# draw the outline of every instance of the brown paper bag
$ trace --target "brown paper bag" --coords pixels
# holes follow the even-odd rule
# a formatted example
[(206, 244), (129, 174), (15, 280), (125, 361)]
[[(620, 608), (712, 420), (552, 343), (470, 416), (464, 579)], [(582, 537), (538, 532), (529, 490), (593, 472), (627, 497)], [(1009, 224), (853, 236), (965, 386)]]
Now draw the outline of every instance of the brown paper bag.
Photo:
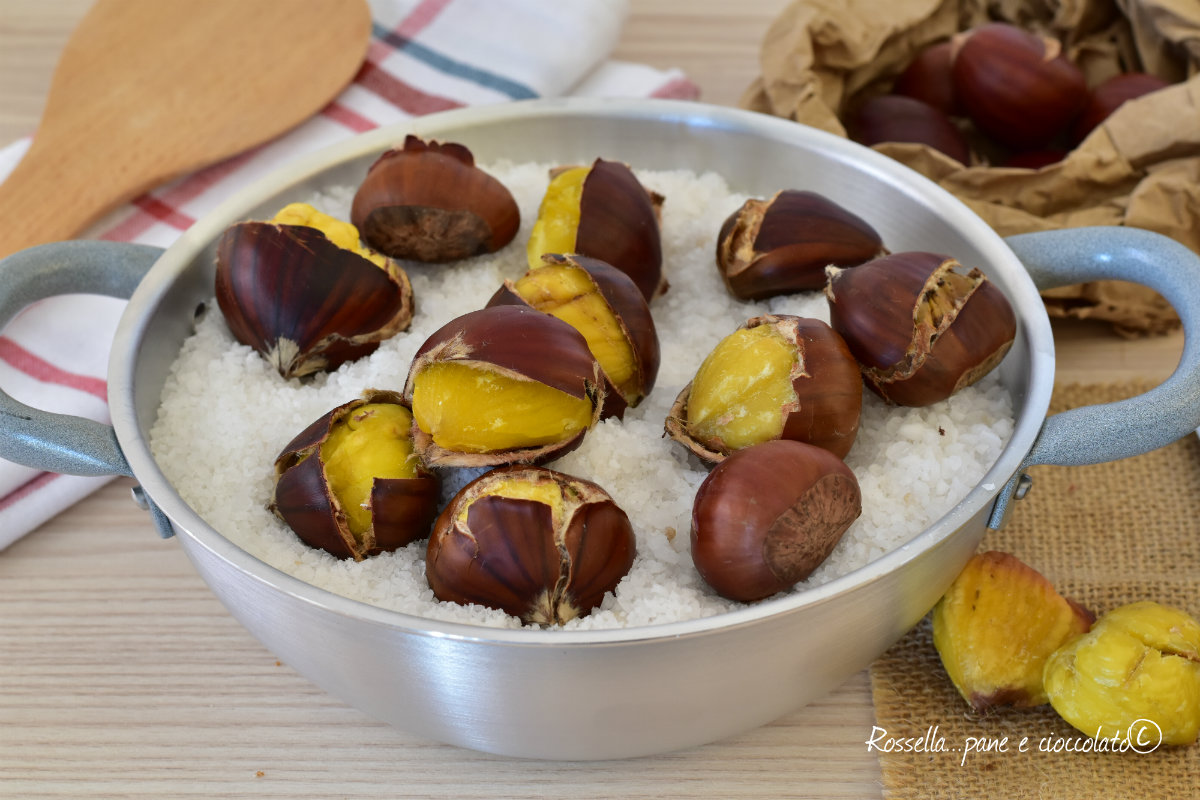
[[(861, 98), (889, 91), (894, 80), (920, 49), (990, 20), (1001, 20), (1059, 38), (1092, 86), (1120, 72), (1151, 72), (1176, 84), (1125, 104), (1062, 161), (1039, 170), (992, 167), (983, 160), (966, 166), (923, 145), (887, 143), (875, 147), (927, 176), (960, 198), (1002, 235), (1085, 225), (1129, 225), (1164, 233), (1200, 253), (1200, 0), (795, 0), (770, 26), (761, 49), (761, 75), (741, 98), (743, 107), (789, 118), (844, 136), (840, 115)], [(1168, 332), (1180, 323), (1172, 308), (1151, 289), (1123, 282), (1099, 282), (1054, 290), (1043, 294), (1050, 315), (1106, 320), (1125, 335)]]

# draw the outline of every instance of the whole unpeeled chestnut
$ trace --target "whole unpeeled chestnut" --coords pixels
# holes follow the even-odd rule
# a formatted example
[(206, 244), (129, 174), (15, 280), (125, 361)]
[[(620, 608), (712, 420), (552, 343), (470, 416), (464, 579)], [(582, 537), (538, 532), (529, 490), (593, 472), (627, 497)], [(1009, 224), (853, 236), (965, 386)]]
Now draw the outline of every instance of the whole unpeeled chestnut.
[(734, 452), (774, 439), (802, 440), (844, 458), (857, 436), (862, 400), (862, 382), (857, 364), (842, 338), (821, 320), (785, 315), (768, 315), (752, 318), (720, 342), (704, 360), (692, 381), (681, 391), (666, 418), (665, 432), (706, 462), (718, 462)]
[(545, 468), (513, 465), (492, 470), (463, 487), (439, 516), (428, 544), (426, 567), (428, 581), (437, 599), (464, 604), (473, 603), (502, 610), (530, 624), (557, 625), (590, 613), (630, 570), (636, 551), (634, 532), (627, 516), (601, 487), (591, 482)]
[(299, 377), (338, 366), (374, 352), (382, 341), (409, 327), (413, 311), (412, 288), (406, 273), (392, 260), (360, 247), (358, 231), (351, 225), (328, 216), (305, 204), (292, 204), (270, 221), (240, 222), (229, 227), (217, 242), (215, 296), (230, 330), (238, 341), (255, 349), (286, 378)]
[(402, 147), (386, 151), (370, 168), (354, 197), (351, 218), (368, 244), (391, 257), (428, 262), (445, 262), (497, 251), (513, 239), (520, 225), (519, 209), (507, 187), (476, 166), (471, 151), (459, 143), (427, 142), (408, 134)]
[(275, 462), (276, 480), (270, 507), (308, 545), (326, 550), (337, 557), (359, 559), (397, 548), (426, 536), (437, 512), (439, 480), (423, 468), (413, 454), (411, 413), (397, 393), (369, 389), (362, 398), (339, 406), (315, 421), (285, 446)]
[(601, 261), (583, 256), (547, 254), (542, 257), (543, 266), (530, 270), (517, 281), (505, 280), (504, 285), (489, 301), (488, 306), (512, 304), (526, 305), (567, 322), (582, 334), (603, 372), (606, 382), (605, 402), (600, 418), (622, 417), (626, 408), (637, 406), (654, 387), (660, 360), (659, 343), (653, 319), (647, 303), (637, 286), (628, 275)]
[(865, 100), (852, 110), (846, 121), (849, 135), (854, 141), (870, 146), (886, 142), (914, 143), (923, 144), (941, 152), (963, 164), (970, 162), (970, 150), (963, 135), (944, 113), (930, 105), (914, 98), (897, 95), (879, 95)]
[(578, 446), (587, 430), (597, 422), (605, 397), (603, 374), (583, 335), (565, 321), (525, 306), (500, 305), (467, 313), (450, 321), (430, 336), (417, 351), (406, 380), (404, 396), (413, 409), (415, 449), (425, 463), (432, 466), (489, 466), (518, 463), (540, 463), (562, 455)]
[(698, 489), (693, 506), (691, 529), (691, 552), (694, 564), (704, 580), (723, 597), (742, 602), (754, 602), (788, 589), (809, 576), (830, 554), (847, 529), (861, 515), (861, 495), (856, 476), (840, 459), (823, 449), (797, 441), (774, 440), (732, 454), (713, 469)]
[(955, 93), (953, 78), (953, 47), (951, 41), (944, 41), (926, 47), (920, 51), (898, 77), (892, 88), (893, 93), (922, 101), (948, 115), (961, 115), (961, 108)]
[(1016, 318), (1004, 293), (977, 268), (968, 269), (949, 256), (923, 252), (902, 252), (876, 259), (853, 269), (830, 268), (826, 292), (832, 326), (843, 338), (860, 367), (865, 384), (889, 403), (908, 406), (924, 406), (943, 400), (986, 375), (1001, 361), (1015, 339)]
[(1152, 74), (1137, 72), (1131, 72), (1117, 75), (1101, 83), (1090, 92), (1082, 112), (1072, 128), (1073, 140), (1077, 143), (1082, 141), (1093, 130), (1103, 122), (1124, 103), (1171, 85), (1170, 83)]
[(854, 266), (881, 254), (884, 248), (879, 234), (864, 220), (828, 198), (811, 191), (784, 190), (766, 200), (751, 198), (726, 219), (718, 235), (716, 262), (726, 286), (733, 295), (742, 299), (762, 299), (782, 294), (823, 288), (826, 265)]
[(666, 281), (663, 275), (659, 210), (664, 198), (645, 189), (629, 167), (623, 163), (598, 159), (589, 167), (571, 167), (555, 171), (543, 199), (527, 247), (529, 267), (535, 269), (542, 265), (543, 254), (579, 254), (603, 261), (630, 276), (648, 301), (666, 290)]
[(967, 33), (954, 57), (953, 74), (956, 95), (970, 118), (981, 131), (999, 143), (1018, 149), (1035, 149), (1043, 147), (1061, 133), (1065, 132), (1082, 109), (1088, 95), (1084, 74), (1062, 54), (1061, 44), (1055, 39), (1039, 36), (1007, 23), (988, 23)]

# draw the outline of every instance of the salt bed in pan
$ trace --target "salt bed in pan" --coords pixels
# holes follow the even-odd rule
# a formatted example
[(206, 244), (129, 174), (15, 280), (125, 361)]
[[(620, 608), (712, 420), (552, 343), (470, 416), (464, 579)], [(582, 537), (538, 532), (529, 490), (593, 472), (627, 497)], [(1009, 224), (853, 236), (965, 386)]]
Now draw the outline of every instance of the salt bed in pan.
[[(417, 306), (410, 330), (386, 342), (371, 356), (314, 379), (284, 381), (255, 351), (234, 341), (213, 301), (182, 348), (163, 390), (159, 415), (150, 435), (154, 457), (183, 498), (206, 522), (244, 550), (288, 574), (346, 597), (427, 618), (498, 627), (521, 627), (520, 621), (499, 611), (435, 600), (424, 576), (425, 541), (356, 563), (307, 547), (265, 507), (271, 498), (274, 458), (295, 434), (333, 407), (357, 397), (367, 388), (402, 390), (412, 356), (429, 335), (454, 316), (484, 306), (505, 277), (515, 279), (526, 271), (524, 247), (547, 183), (548, 165), (497, 163), (486, 169), (508, 186), (519, 204), (523, 225), (514, 242), (497, 254), (442, 266), (407, 264)], [(634, 523), (638, 553), (630, 573), (591, 615), (566, 623), (568, 630), (652, 625), (715, 615), (741, 606), (710, 591), (693, 567), (688, 550), (691, 504), (707, 468), (661, 433), (669, 406), (716, 343), (750, 317), (768, 312), (828, 319), (826, 300), (818, 291), (750, 303), (730, 297), (713, 265), (715, 238), (724, 219), (744, 202), (716, 173), (637, 171), (643, 184), (667, 197), (662, 212), (664, 270), (671, 289), (652, 304), (663, 354), (654, 392), (621, 421), (607, 420), (588, 433), (581, 447), (551, 464), (552, 468), (595, 481), (609, 492)], [(818, 585), (866, 564), (915, 536), (965, 496), (999, 455), (1013, 428), (1012, 400), (994, 374), (946, 401), (922, 409), (890, 408), (866, 391), (859, 436), (846, 461), (861, 482), (863, 512), (825, 563), (793, 592)], [(352, 186), (305, 198), (324, 212), (348, 220)], [(446, 497), (478, 472), (447, 470), (442, 472)]]

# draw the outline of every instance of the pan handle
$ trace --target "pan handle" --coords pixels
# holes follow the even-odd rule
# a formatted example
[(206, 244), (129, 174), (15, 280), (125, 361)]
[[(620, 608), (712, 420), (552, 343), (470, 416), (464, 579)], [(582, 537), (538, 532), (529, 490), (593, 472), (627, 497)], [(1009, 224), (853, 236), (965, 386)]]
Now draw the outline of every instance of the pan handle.
[(1020, 467), (998, 499), (988, 526), (1000, 528), (1010, 499), (1028, 467), (1035, 464), (1082, 465), (1118, 460), (1155, 450), (1194, 432), (1200, 423), (1200, 257), (1181, 244), (1165, 236), (1136, 228), (1114, 226), (1069, 229), (1008, 236), (1006, 242), (1025, 266), (1039, 290), (1105, 279), (1132, 281), (1155, 289), (1172, 305), (1182, 320), (1185, 338), (1179, 365), (1167, 380), (1142, 395), (1117, 402), (1076, 408), (1049, 417)]
[[(0, 330), (29, 304), (48, 297), (72, 293), (99, 294), (128, 299), (163, 251), (157, 247), (126, 243), (78, 240), (37, 245), (0, 260)], [(0, 390), (0, 457), (40, 470), (82, 476), (133, 475), (111, 426), (81, 417), (53, 413), (29, 407)]]

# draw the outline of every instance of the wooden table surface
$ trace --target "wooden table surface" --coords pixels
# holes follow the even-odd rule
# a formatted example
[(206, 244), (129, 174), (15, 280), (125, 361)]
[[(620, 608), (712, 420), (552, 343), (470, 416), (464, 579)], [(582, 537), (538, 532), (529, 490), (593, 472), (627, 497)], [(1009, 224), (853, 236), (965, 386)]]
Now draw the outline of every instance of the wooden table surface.
[[(119, 478), (0, 554), (0, 797), (281, 797), (338, 798), (390, 796), (549, 797), (879, 798), (879, 765), (864, 743), (872, 731), (873, 713), (866, 674), (855, 675), (833, 695), (762, 728), (709, 746), (665, 756), (607, 764), (563, 764), (513, 761), (428, 742), (378, 723), (314, 687), (279, 661), (231, 618), (192, 569), (177, 542), (158, 540), (147, 516), (130, 501), (131, 480)], [(758, 47), (769, 22), (787, 3), (782, 0), (634, 0), (616, 57), (687, 71), (709, 102), (733, 106), (757, 70)], [(58, 52), (89, 0), (0, 0), (0, 146), (33, 132)], [(1126, 342), (1097, 325), (1056, 324), (1061, 381), (1095, 381), (1165, 377), (1177, 362), (1181, 336)]]

